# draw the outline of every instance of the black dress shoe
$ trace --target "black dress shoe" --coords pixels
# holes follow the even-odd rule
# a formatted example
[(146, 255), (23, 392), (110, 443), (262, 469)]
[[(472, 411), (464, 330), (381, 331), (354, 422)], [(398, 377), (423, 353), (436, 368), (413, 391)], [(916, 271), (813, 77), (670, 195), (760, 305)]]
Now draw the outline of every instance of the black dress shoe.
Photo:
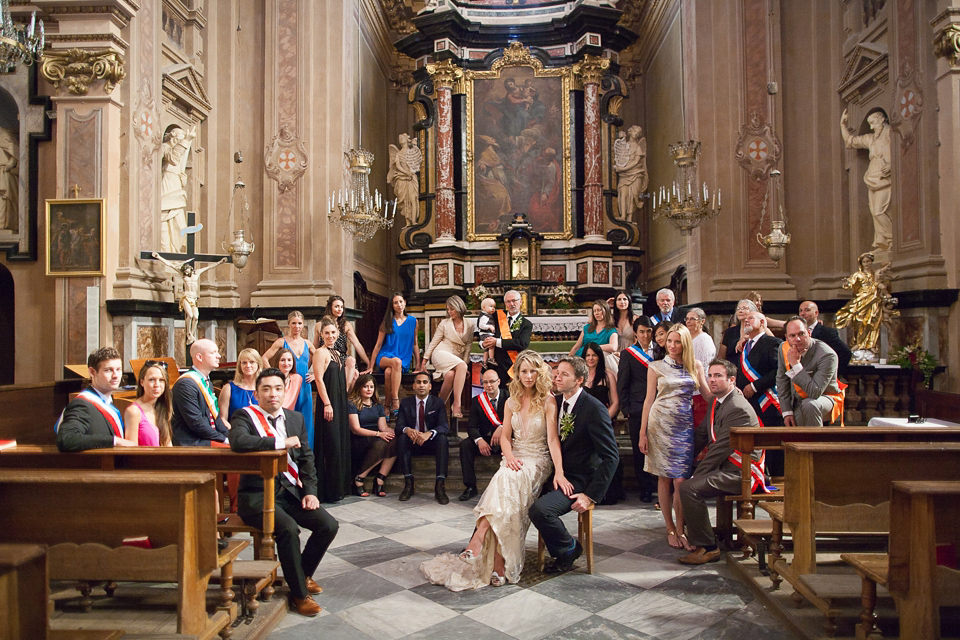
[(404, 487), (399, 496), (399, 501), (408, 501), (414, 493), (414, 482), (412, 477), (409, 476), (404, 478)]
[(553, 574), (568, 572), (572, 568), (574, 563), (583, 553), (583, 548), (579, 541), (575, 541), (575, 547), (570, 551), (560, 555), (556, 558), (552, 565), (545, 567), (545, 572)]
[(643, 503), (650, 503), (653, 501), (652, 492), (650, 491), (641, 491), (639, 500)]
[(229, 543), (227, 539), (223, 538), (219, 538), (217, 541), (218, 552), (221, 552), (227, 549)]
[(469, 499), (478, 495), (478, 492), (476, 488), (472, 486), (467, 486), (457, 500), (462, 501), (470, 500)]
[(449, 499), (445, 492), (445, 479), (437, 479), (435, 487), (435, 498), (439, 504), (444, 505), (449, 503)]

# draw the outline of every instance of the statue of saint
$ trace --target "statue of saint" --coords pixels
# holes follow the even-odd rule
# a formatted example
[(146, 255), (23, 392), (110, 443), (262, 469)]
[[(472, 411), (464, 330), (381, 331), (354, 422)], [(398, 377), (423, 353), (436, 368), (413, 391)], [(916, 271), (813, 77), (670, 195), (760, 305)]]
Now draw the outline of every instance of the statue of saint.
[(890, 127), (886, 117), (881, 111), (875, 111), (866, 118), (873, 133), (854, 136), (847, 126), (849, 115), (846, 108), (841, 117), (841, 134), (847, 148), (867, 149), (869, 153), (869, 164), (863, 178), (868, 190), (868, 205), (874, 221), (874, 234), (873, 248), (884, 251), (892, 249), (893, 241), (892, 221), (888, 212), (890, 206), (892, 189)]
[(859, 266), (858, 271), (846, 278), (842, 287), (853, 291), (853, 298), (844, 305), (836, 314), (836, 327), (841, 328), (852, 325), (854, 358), (854, 362), (872, 362), (878, 359), (876, 348), (879, 339), (881, 325), (891, 318), (899, 315), (899, 311), (893, 308), (898, 300), (891, 295), (889, 284), (895, 277), (889, 274), (890, 262), (886, 263), (874, 272), (872, 268), (875, 257), (873, 253), (867, 252), (860, 256), (858, 260)]
[(400, 133), (399, 138), (400, 148), (393, 144), (389, 144), (389, 166), (387, 180), (393, 187), (397, 200), (397, 205), (401, 213), (407, 220), (409, 225), (416, 225), (419, 209), (419, 184), (417, 175), (422, 163), (422, 153), (413, 138), (405, 133)]
[(0, 229), (7, 229), (15, 231), (19, 228), (19, 139), (16, 133), (0, 126)]
[(187, 194), (186, 190), (187, 180), (186, 166), (191, 146), (196, 136), (196, 127), (191, 128), (189, 133), (176, 126), (167, 131), (162, 147), (161, 212), (160, 246), (162, 252), (183, 253), (186, 248), (186, 238), (180, 233), (187, 225), (186, 209), (187, 203)]
[(179, 301), (179, 309), (184, 313), (186, 333), (186, 341), (188, 345), (196, 341), (199, 316), (198, 304), (199, 290), (199, 277), (205, 272), (218, 266), (228, 260), (224, 257), (217, 263), (195, 270), (191, 263), (193, 259), (180, 262), (169, 261), (161, 256), (156, 252), (152, 252), (151, 256), (182, 276), (182, 291)]
[(633, 220), (634, 212), (642, 208), (642, 196), (648, 185), (648, 176), (646, 162), (646, 139), (642, 135), (642, 128), (638, 125), (633, 125), (625, 134), (622, 130), (614, 144), (613, 153), (614, 157), (613, 168), (618, 174), (618, 219), (626, 221)]

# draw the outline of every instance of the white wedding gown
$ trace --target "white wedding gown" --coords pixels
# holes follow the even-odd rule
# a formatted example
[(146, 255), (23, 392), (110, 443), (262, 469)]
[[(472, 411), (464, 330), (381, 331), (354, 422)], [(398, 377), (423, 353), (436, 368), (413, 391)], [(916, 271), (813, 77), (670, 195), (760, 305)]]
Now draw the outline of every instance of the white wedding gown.
[[(552, 470), (552, 463), (547, 445), (547, 424), (542, 408), (524, 425), (518, 410), (512, 414), (513, 456), (524, 463), (519, 471), (508, 469), (503, 461), (475, 508), (477, 520), (486, 516), (500, 545), (500, 552), (505, 561), (505, 578), (512, 583), (518, 582), (523, 566), (526, 536), (530, 523), (528, 512)], [(464, 562), (456, 555), (447, 552), (421, 564), (421, 570), (431, 583), (443, 585), (453, 591), (473, 589), (489, 585), (494, 565), (493, 536), (488, 533), (479, 555), (473, 563)]]

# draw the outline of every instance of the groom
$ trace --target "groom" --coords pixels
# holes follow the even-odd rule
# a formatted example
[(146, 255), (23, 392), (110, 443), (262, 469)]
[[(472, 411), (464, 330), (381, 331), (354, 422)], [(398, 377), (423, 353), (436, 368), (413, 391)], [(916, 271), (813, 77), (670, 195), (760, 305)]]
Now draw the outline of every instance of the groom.
[(560, 359), (555, 374), (555, 385), (560, 394), (557, 399), (564, 476), (573, 486), (573, 493), (568, 497), (559, 487), (543, 495), (532, 505), (529, 514), (531, 521), (541, 534), (550, 553), (555, 559), (553, 564), (544, 569), (549, 573), (561, 573), (571, 569), (574, 562), (583, 552), (581, 544), (570, 535), (560, 518), (572, 509), (580, 513), (587, 510), (604, 496), (619, 462), (619, 455), (611, 420), (608, 411), (601, 402), (582, 390), (582, 385), (588, 375), (587, 365), (581, 357), (565, 356)]

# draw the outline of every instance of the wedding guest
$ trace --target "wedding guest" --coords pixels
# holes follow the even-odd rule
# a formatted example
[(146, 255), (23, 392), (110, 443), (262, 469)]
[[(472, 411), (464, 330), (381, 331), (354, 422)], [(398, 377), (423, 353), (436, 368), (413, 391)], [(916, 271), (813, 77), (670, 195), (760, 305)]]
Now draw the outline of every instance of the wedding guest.
[(219, 367), (221, 355), (215, 342), (206, 338), (195, 341), (190, 347), (190, 355), (193, 367), (182, 374), (173, 385), (173, 400), (174, 410), (172, 418), (173, 441), (175, 446), (213, 446), (212, 443), (226, 443), (228, 431), (219, 410), (218, 404), (210, 377), (210, 373)]
[(588, 375), (583, 387), (586, 392), (599, 400), (608, 410), (611, 420), (613, 420), (619, 412), (620, 402), (617, 389), (616, 378), (613, 373), (607, 370), (602, 350), (596, 343), (591, 342), (586, 345), (586, 354), (584, 359), (588, 368)]
[(234, 379), (223, 386), (219, 398), (219, 410), (225, 425), (230, 429), (229, 417), (238, 409), (257, 403), (254, 396), (256, 377), (263, 368), (260, 355), (255, 349), (245, 348), (238, 354)]
[[(709, 364), (716, 355), (716, 347), (710, 335), (703, 330), (706, 319), (706, 314), (700, 307), (694, 307), (687, 311), (684, 323), (691, 334), (695, 359), (700, 363), (704, 371), (707, 371)], [(700, 393), (696, 391), (693, 397), (693, 425), (699, 425), (705, 416), (707, 407)]]
[(89, 386), (68, 403), (60, 417), (55, 428), (57, 433), (56, 442), (59, 451), (63, 452), (122, 446), (138, 446), (136, 441), (125, 438), (121, 414), (113, 403), (112, 395), (119, 387), (122, 374), (122, 359), (114, 347), (103, 347), (90, 354), (87, 361), (91, 382)]
[(737, 346), (740, 340), (745, 334), (742, 323), (749, 313), (758, 311), (755, 303), (748, 299), (741, 299), (737, 305), (735, 314), (736, 324), (727, 328), (724, 332), (716, 356), (719, 359), (725, 359), (732, 361), (737, 360)]
[(465, 318), (466, 306), (463, 300), (455, 294), (446, 300), (447, 317), (438, 324), (431, 341), (424, 352), (423, 363), (432, 362), (435, 370), (434, 377), (444, 379), (438, 395), (445, 405), (452, 394), (451, 416), (455, 418), (462, 418), (461, 397), (469, 366), (469, 357), (475, 329), (475, 324), (473, 320)]
[(422, 370), (419, 349), (417, 342), (417, 319), (405, 314), (406, 301), (401, 293), (395, 293), (391, 298), (379, 331), (377, 341), (370, 358), (369, 366), (363, 373), (372, 373), (374, 364), (384, 371), (386, 401), (394, 416), (399, 408), (399, 391), (403, 373)]
[(618, 353), (619, 345), (616, 327), (613, 323), (612, 315), (606, 302), (602, 300), (597, 300), (592, 304), (590, 322), (584, 326), (577, 341), (570, 351), (568, 355), (576, 355), (582, 358), (586, 355), (586, 343), (593, 342), (600, 346), (608, 363), (608, 370), (616, 371), (618, 363), (611, 354)]
[(129, 405), (124, 413), (124, 438), (135, 442), (140, 446), (172, 446), (171, 416), (172, 412), (172, 394), (169, 385), (165, 361), (147, 360), (141, 368), (138, 377), (136, 393), (138, 398)]
[(303, 378), (294, 371), (296, 357), (290, 349), (283, 348), (277, 354), (276, 359), (277, 367), (285, 376), (285, 385), (284, 396), (282, 402), (282, 407), (290, 410), (294, 410), (300, 396), (301, 388), (303, 384)]
[(375, 477), (373, 490), (378, 497), (386, 497), (385, 482), (396, 459), (396, 444), (394, 431), (388, 427), (384, 409), (378, 398), (375, 379), (372, 374), (364, 374), (357, 381), (349, 397), (348, 411), (351, 434), (351, 448), (354, 464), (354, 495), (365, 497), (370, 496), (365, 490), (365, 480), (370, 472), (379, 466), (379, 470)]
[(288, 315), (287, 332), (287, 338), (279, 337), (262, 356), (263, 362), (269, 363), (274, 355), (282, 348), (290, 349), (295, 358), (295, 369), (306, 384), (301, 385), (300, 395), (294, 408), (304, 416), (304, 425), (311, 450), (315, 445), (315, 434), (313, 400), (311, 384), (313, 380), (313, 373), (311, 369), (311, 359), (315, 350), (314, 345), (302, 337), (304, 325), (304, 315), (299, 311), (293, 311)]
[[(357, 361), (355, 357), (347, 354), (347, 342), (353, 346), (356, 353), (363, 361), (369, 365), (369, 359), (364, 348), (357, 337), (352, 323), (347, 320), (345, 314), (345, 303), (342, 297), (338, 295), (332, 295), (328, 300), (323, 315), (332, 317), (336, 321), (338, 330), (340, 334), (335, 345), (336, 350), (340, 353), (342, 360), (345, 364), (345, 375), (348, 390), (352, 388), (360, 374), (357, 365)], [(320, 326), (318, 322), (314, 329), (314, 338), (313, 343), (315, 347), (320, 347), (322, 343), (322, 338), (320, 334)]]
[(618, 334), (618, 350), (622, 356), (622, 351), (632, 345), (635, 341), (634, 337), (633, 324), (636, 317), (632, 309), (632, 302), (629, 293), (625, 291), (619, 291), (615, 298), (608, 300), (608, 304), (612, 307), (612, 315), (613, 323), (617, 330)]
[(666, 355), (666, 338), (670, 328), (664, 323), (660, 323), (654, 327), (654, 341), (652, 345), (653, 359), (656, 360), (662, 360)]
[(653, 476), (643, 470), (644, 456), (638, 447), (647, 382), (647, 375), (650, 364), (654, 361), (651, 321), (645, 316), (639, 316), (635, 319), (633, 328), (637, 343), (629, 347), (622, 353), (617, 381), (618, 394), (622, 400), (622, 411), (628, 419), (628, 429), (632, 445), (634, 471), (640, 493), (640, 501), (646, 503), (652, 502), (652, 495), (656, 482)]
[(316, 457), (321, 501), (329, 503), (341, 500), (349, 492), (352, 463), (350, 445), (346, 384), (344, 366), (334, 346), (339, 335), (334, 318), (325, 315), (320, 322), (323, 345), (317, 349), (314, 359), (314, 378), (318, 392), (318, 401), (315, 420), (318, 436), (316, 440)]

